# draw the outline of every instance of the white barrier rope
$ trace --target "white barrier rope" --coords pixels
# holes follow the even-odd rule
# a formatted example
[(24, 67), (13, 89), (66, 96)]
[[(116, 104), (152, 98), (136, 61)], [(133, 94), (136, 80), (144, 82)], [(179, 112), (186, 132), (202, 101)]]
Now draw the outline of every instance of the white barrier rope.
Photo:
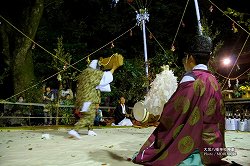
[[(16, 102), (0, 101), (0, 104), (15, 105), (21, 105), (32, 106), (36, 106), (45, 107), (47, 104), (48, 106), (48, 104), (38, 103), (32, 103)], [(74, 105), (69, 105), (55, 104), (51, 103), (53, 104), (49, 104), (49, 105), (56, 107), (62, 107), (73, 108), (76, 106)], [(99, 107), (102, 109), (113, 109), (116, 107), (101, 106)]]

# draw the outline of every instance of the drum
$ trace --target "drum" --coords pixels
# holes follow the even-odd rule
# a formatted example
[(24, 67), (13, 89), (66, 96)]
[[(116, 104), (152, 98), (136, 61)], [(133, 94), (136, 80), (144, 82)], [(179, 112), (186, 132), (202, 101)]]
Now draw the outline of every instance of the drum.
[(138, 121), (143, 123), (148, 122), (148, 123), (157, 122), (159, 120), (160, 116), (160, 115), (153, 116), (155, 115), (151, 114), (150, 113), (145, 107), (144, 103), (141, 101), (139, 102), (138, 102), (134, 105), (133, 110), (133, 114), (135, 119)]

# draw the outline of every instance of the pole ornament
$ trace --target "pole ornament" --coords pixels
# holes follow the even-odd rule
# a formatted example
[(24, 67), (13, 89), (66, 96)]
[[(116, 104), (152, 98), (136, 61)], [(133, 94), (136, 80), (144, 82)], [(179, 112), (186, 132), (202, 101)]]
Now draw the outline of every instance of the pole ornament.
[(147, 9), (146, 8), (144, 9), (139, 9), (139, 14), (137, 10), (136, 12), (136, 16), (137, 24), (138, 26), (142, 26), (142, 22), (145, 21), (149, 22), (149, 15)]

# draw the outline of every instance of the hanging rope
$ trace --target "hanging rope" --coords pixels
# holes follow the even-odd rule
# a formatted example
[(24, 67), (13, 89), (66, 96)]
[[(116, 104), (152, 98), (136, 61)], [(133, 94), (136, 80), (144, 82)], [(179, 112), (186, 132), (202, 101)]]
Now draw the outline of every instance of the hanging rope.
[(80, 70), (71, 65), (67, 62), (61, 59), (47, 50), (43, 47), (37, 43), (32, 39), (29, 37), (16, 27), (3, 17), (0, 15), (0, 17), (12, 27), (20, 33), (27, 38), (33, 43), (42, 49), (46, 52), (51, 55), (65, 64), (68, 64), (66, 65), (75, 69), (80, 72)]
[[(78, 61), (74, 63), (71, 65), (70, 66), (76, 65), (76, 64), (85, 59), (90, 57), (92, 55), (108, 45), (121, 37), (132, 30), (132, 29), (136, 27), (138, 25), (134, 25), (134, 26), (120, 35), (114, 39), (103, 46), (99, 48), (90, 54), (84, 57)], [(10, 97), (4, 100), (6, 100), (6, 101), (12, 98), (18, 96), (16, 95), (20, 95), (20, 94), (25, 92), (35, 87), (41, 83), (42, 83), (57, 75), (62, 72), (66, 70), (67, 68), (66, 69), (62, 69), (62, 70), (56, 73), (51, 76), (50, 76), (38, 83), (33, 85), (22, 91), (18, 93), (13, 95)]]
[(124, 35), (129, 32), (138, 25), (135, 24), (134, 26), (123, 33), (111, 41), (99, 48), (93, 52), (83, 58), (72, 64), (73, 65), (74, 65), (87, 58), (97, 52), (102, 49), (108, 45), (109, 45), (114, 42), (114, 41), (118, 39)]
[(235, 61), (231, 69), (229, 74), (228, 74), (227, 78), (224, 83), (222, 87), (222, 89), (223, 89), (225, 85), (233, 70), (235, 66), (236, 65), (239, 58), (247, 42), (250, 35), (248, 35), (239, 53), (236, 60)]
[(218, 73), (216, 73), (226, 79), (222, 87), (222, 89), (223, 89), (228, 79), (232, 80), (237, 79), (243, 75), (248, 71), (250, 70), (250, 68), (248, 69), (240, 75), (235, 78), (230, 78), (231, 72), (232, 74), (233, 69), (235, 66), (242, 52), (249, 37), (250, 33), (250, 32), (249, 32), (239, 24), (236, 21), (226, 14), (225, 13), (222, 9), (221, 9), (214, 3), (210, 0), (208, 0), (211, 4), (217, 8), (220, 12), (232, 21), (233, 21), (234, 25), (235, 24), (248, 34), (248, 36), (242, 48), (241, 49), (241, 50), (237, 57), (236, 61), (235, 61), (233, 66), (230, 71), (230, 72), (227, 77), (224, 76)]
[(57, 75), (63, 71), (63, 70), (60, 71), (48, 77), (40, 82), (37, 83), (22, 91), (16, 94), (15, 94), (8, 98), (3, 101), (8, 101), (8, 100), (21, 94), (39, 85), (39, 84), (44, 82)]
[(186, 11), (189, 1), (190, 0), (187, 0), (183, 13), (180, 21), (176, 32), (172, 43), (171, 46), (172, 47), (173, 47), (178, 33), (179, 31), (179, 29), (181, 25)]
[(229, 16), (226, 14), (224, 14), (226, 13), (222, 10), (210, 0), (208, 0), (211, 4), (215, 6), (219, 11), (223, 13), (223, 15), (224, 15), (230, 19), (232, 22), (233, 20), (233, 24), (234, 23), (238, 26), (249, 35), (250, 35), (250, 32), (249, 32), (234, 20)]
[(99, 66), (103, 65), (101, 66), (107, 66), (110, 62), (112, 58), (115, 54), (111, 55), (108, 59), (108, 61), (109, 62), (105, 63), (100, 62), (99, 65)]
[(224, 78), (225, 79), (235, 80), (246, 74), (250, 69), (249, 67), (248, 69), (243, 72), (243, 73), (236, 77), (232, 78), (227, 77), (217, 72), (215, 72), (216, 74)]
[[(133, 29), (136, 25), (125, 32), (121, 35), (109, 42), (103, 46), (96, 50), (90, 54), (84, 57), (71, 65), (64, 61), (65, 60), (60, 59), (56, 56), (37, 43), (33, 40), (23, 33), (8, 21), (4, 18), (1, 15), (0, 17), (9, 24), (15, 29), (26, 37), (30, 40), (36, 45), (38, 46), (51, 55), (56, 58), (68, 65), (68, 66), (66, 69), (70, 67), (71, 67), (79, 71), (81, 71), (73, 66), (74, 65), (76, 64), (97, 52), (108, 45), (122, 36)], [(186, 6), (185, 7), (178, 27), (174, 38), (172, 44), (172, 46), (175, 42), (181, 24), (186, 11), (189, 0), (187, 0)], [(237, 25), (247, 33), (250, 34), (250, 33), (241, 26), (235, 21), (227, 15), (219, 8), (212, 2), (209, 0), (209, 1), (225, 15)], [(21, 92), (6, 99), (7, 100), (20, 94), (38, 85), (40, 83), (38, 83), (34, 85)], [(43, 80), (42, 82), (44, 82), (65, 70), (62, 70)], [(153, 35), (153, 37), (159, 45), (164, 51), (165, 53), (165, 50), (155, 37)], [(140, 7), (140, 8), (144, 6), (140, 3), (142, 2), (140, 0), (138, 5), (138, 1), (136, 0), (137, 5)], [(235, 63), (232, 69), (227, 78), (229, 78), (230, 75), (236, 63)], [(130, 3), (129, 5), (132, 7), (133, 7)], [(149, 4), (153, 1), (151, 0)], [(247, 40), (249, 36), (250, 35), (248, 35)], [(249, 70), (248, 68), (247, 72)], [(241, 52), (243, 49), (242, 47), (242, 49)], [(240, 51), (240, 53), (239, 56), (241, 53)], [(237, 57), (237, 59), (236, 62), (238, 59)], [(246, 71), (243, 73), (244, 74)], [(223, 86), (224, 87), (225, 83)]]
[(160, 47), (161, 47), (164, 52), (166, 52), (166, 51), (160, 43), (149, 29), (147, 26), (146, 28), (155, 40)]
[[(152, 36), (154, 39), (164, 52), (165, 54), (166, 52), (166, 50), (164, 48), (156, 38), (153, 34), (148, 28), (147, 26), (146, 28)], [(175, 62), (174, 64), (178, 69), (179, 67)]]

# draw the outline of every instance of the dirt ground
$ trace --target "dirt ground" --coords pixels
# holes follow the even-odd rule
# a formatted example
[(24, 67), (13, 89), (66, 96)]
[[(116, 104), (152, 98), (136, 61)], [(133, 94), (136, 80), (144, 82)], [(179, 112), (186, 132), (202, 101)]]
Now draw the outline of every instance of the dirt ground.
[[(129, 166), (136, 165), (127, 159), (131, 158), (135, 152), (139, 150), (142, 145), (155, 128), (155, 127), (142, 128), (128, 127), (117, 128), (107, 128), (95, 129), (95, 132), (99, 135), (91, 137), (87, 135), (87, 130), (81, 130), (82, 139), (80, 140), (69, 138), (67, 132), (69, 129), (65, 128), (47, 129), (25, 130), (2, 128), (0, 134), (0, 165), (3, 166), (76, 166)], [(227, 147), (234, 147), (237, 154), (236, 156), (230, 156), (225, 159), (228, 160), (233, 160), (245, 166), (250, 165), (250, 133), (246, 132), (226, 131), (226, 143)]]

